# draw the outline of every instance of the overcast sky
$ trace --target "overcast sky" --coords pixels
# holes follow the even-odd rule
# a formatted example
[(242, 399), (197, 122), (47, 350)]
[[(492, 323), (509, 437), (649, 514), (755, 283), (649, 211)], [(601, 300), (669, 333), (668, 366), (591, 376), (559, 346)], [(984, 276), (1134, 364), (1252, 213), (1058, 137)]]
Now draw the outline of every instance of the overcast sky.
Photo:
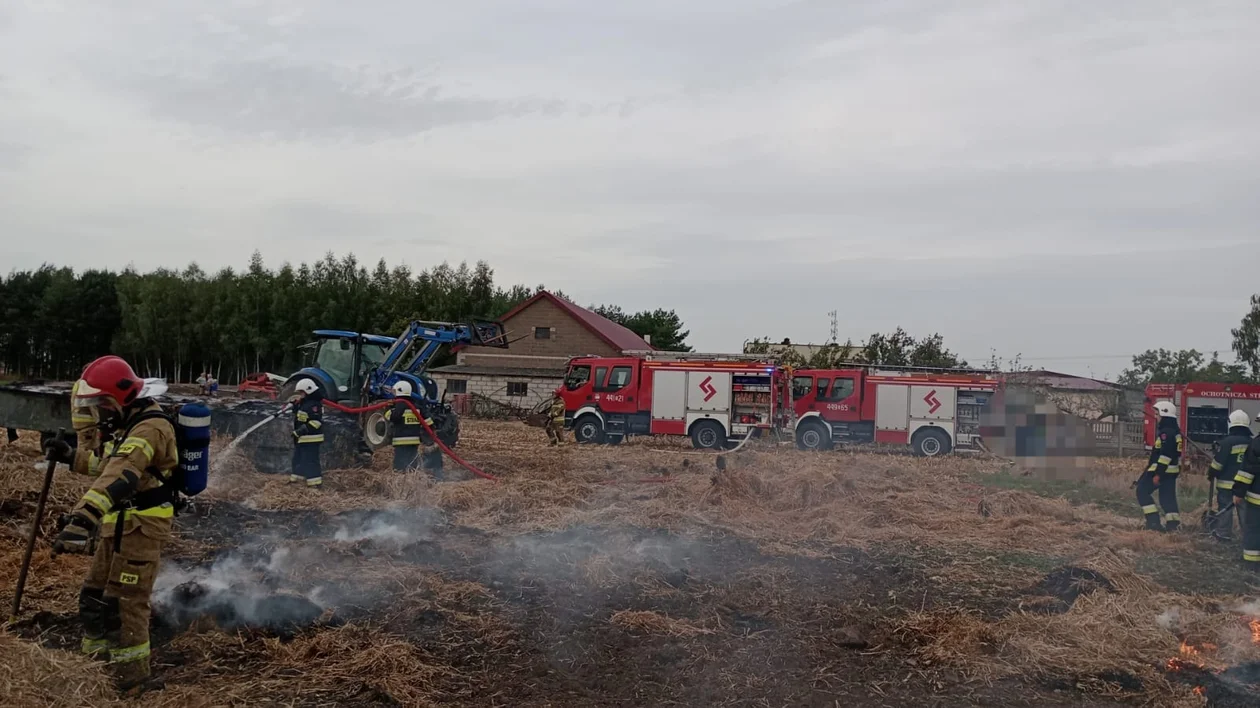
[(316, 259), (328, 250), (418, 267), (487, 259), (503, 283), (545, 284), (585, 302), (614, 302), (628, 309), (672, 307), (686, 320), (698, 349), (730, 351), (755, 336), (823, 341), (836, 308), (842, 340), (902, 326), (915, 335), (941, 331), (950, 347), (977, 362), (996, 352), (1052, 369), (1114, 376), (1130, 354), (1154, 347), (1223, 349), (1260, 283), (1260, 3), (1253, 0), (908, 1), (770, 0), (463, 0), (456, 2), (145, 0), (111, 3), (0, 0), (0, 270), (53, 263), (76, 267), (243, 266), (257, 247), (270, 265)]

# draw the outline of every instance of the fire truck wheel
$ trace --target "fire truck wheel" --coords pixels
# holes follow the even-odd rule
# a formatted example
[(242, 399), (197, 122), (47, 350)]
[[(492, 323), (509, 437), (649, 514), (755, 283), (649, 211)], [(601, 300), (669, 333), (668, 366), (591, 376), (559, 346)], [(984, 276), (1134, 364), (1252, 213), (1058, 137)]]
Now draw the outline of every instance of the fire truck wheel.
[(605, 432), (601, 422), (595, 415), (585, 415), (578, 419), (575, 423), (573, 428), (576, 441), (580, 444), (600, 444), (605, 442)]
[(802, 450), (826, 450), (831, 448), (831, 440), (825, 428), (821, 423), (811, 421), (802, 424), (796, 433), (796, 443), (798, 448)]
[(921, 428), (914, 436), (911, 443), (914, 454), (927, 457), (946, 455), (950, 452), (951, 446), (948, 435), (939, 430), (931, 428)]
[(702, 420), (695, 423), (690, 431), (694, 449), (721, 449), (728, 440), (722, 427), (718, 422), (710, 420)]

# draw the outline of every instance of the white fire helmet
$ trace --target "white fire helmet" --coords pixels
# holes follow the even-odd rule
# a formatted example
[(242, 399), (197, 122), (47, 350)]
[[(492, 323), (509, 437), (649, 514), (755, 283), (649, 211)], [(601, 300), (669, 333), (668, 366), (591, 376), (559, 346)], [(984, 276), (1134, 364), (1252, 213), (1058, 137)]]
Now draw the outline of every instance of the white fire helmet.
[(1162, 401), (1155, 404), (1154, 408), (1161, 417), (1176, 417), (1176, 408), (1170, 401)]
[(413, 390), (411, 385), (408, 381), (400, 380), (393, 385), (392, 390), (396, 397), (407, 397), (411, 395)]
[(312, 379), (308, 378), (304, 378), (298, 381), (295, 388), (297, 393), (308, 395), (318, 391), (318, 384)]
[(1236, 410), (1229, 415), (1229, 423), (1230, 427), (1247, 427), (1250, 425), (1251, 419), (1250, 415), (1245, 411), (1241, 410)]

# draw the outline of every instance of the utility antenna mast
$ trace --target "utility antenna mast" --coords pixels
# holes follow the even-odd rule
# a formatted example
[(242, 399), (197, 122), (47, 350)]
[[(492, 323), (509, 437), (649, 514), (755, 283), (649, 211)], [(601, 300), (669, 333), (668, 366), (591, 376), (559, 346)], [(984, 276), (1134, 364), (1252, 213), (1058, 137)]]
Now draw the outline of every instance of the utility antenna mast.
[(830, 320), (830, 344), (838, 344), (838, 313), (835, 309), (828, 313)]

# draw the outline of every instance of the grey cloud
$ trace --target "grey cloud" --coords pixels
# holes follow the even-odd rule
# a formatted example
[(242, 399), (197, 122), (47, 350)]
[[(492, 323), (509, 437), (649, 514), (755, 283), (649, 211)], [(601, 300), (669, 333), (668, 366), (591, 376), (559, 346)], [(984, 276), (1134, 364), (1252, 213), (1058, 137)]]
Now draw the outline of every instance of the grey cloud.
[(122, 84), (140, 96), (157, 117), (249, 136), (298, 141), (325, 140), (369, 141), (419, 134), (438, 127), (490, 121), (504, 117), (518, 117), (532, 113), (552, 114), (565, 107), (561, 102), (534, 98), (506, 101), (443, 96), (442, 87), (415, 80), (403, 72), (380, 75), (331, 67), (257, 61), (215, 64), (202, 71), (158, 72), (122, 77)]

